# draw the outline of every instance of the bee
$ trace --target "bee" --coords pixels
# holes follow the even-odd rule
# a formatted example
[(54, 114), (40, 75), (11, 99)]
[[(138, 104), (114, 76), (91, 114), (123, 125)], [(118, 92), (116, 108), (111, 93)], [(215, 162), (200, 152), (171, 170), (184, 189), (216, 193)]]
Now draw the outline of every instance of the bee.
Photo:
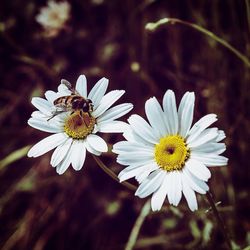
[(72, 86), (69, 82), (63, 79), (61, 82), (63, 84), (71, 91), (71, 95), (63, 96), (58, 98), (54, 100), (54, 104), (57, 109), (54, 113), (52, 117), (49, 119), (51, 119), (55, 116), (63, 112), (66, 112), (71, 111), (71, 114), (77, 112), (80, 116), (86, 125), (87, 127), (89, 124), (89, 118), (91, 117), (91, 113), (93, 110), (93, 104), (91, 100), (90, 99), (86, 99), (79, 94)]

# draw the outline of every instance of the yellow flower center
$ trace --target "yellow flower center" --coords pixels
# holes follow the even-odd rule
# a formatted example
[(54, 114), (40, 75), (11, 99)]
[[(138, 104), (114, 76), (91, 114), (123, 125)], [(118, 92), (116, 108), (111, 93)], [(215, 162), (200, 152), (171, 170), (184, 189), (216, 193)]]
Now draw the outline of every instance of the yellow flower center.
[(163, 169), (167, 171), (181, 170), (184, 166), (185, 165), (185, 161), (189, 158), (190, 154), (190, 150), (188, 149), (184, 139), (181, 136), (177, 135), (170, 135), (160, 139), (160, 141), (155, 147), (155, 159), (158, 165)]
[(65, 133), (70, 137), (74, 139), (83, 139), (87, 137), (93, 130), (95, 125), (95, 118), (89, 115), (88, 113), (80, 111), (75, 111), (65, 120), (64, 129)]

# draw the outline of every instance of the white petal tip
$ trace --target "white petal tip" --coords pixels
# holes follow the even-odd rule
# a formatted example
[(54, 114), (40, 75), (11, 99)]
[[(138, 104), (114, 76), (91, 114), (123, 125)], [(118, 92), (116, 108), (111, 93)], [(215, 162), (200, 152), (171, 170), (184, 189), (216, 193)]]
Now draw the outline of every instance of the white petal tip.
[(124, 177), (122, 176), (124, 175), (118, 175), (119, 181), (120, 183), (126, 180), (128, 180)]
[(151, 204), (151, 208), (153, 212), (156, 212), (161, 210), (161, 207), (157, 206)]
[(35, 154), (32, 150), (29, 150), (27, 154), (27, 155), (29, 158), (36, 157)]
[(193, 208), (190, 208), (191, 211), (194, 212), (199, 208), (197, 207)]
[(79, 167), (74, 167), (72, 168), (76, 171), (80, 171), (82, 168), (83, 167), (77, 168)]
[(105, 77), (104, 77), (100, 80), (105, 81), (107, 81), (108, 83), (109, 79)]
[(65, 171), (63, 171), (63, 172), (57, 169), (56, 170), (56, 171), (58, 175), (62, 175)]

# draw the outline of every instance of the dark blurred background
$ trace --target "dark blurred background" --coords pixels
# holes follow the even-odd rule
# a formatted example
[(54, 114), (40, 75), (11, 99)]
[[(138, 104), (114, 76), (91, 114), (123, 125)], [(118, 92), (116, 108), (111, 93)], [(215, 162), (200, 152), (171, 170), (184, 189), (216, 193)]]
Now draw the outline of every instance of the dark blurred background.
[[(153, 33), (147, 32), (144, 27), (149, 22), (153, 22), (165, 17), (173, 17), (195, 23), (213, 32), (250, 58), (250, 4), (248, 0), (192, 0), (116, 0), (76, 0), (68, 2), (67, 9), (57, 10), (54, 19), (62, 12), (64, 21), (51, 27), (38, 22), (38, 16), (42, 9), (48, 5), (46, 1), (1, 0), (0, 5), (0, 125), (0, 248), (5, 250), (22, 249), (40, 250), (45, 249), (124, 249), (134, 223), (145, 201), (134, 196), (132, 192), (113, 180), (101, 170), (89, 153), (82, 171), (76, 172), (71, 168), (63, 175), (59, 177), (49, 163), (52, 152), (35, 159), (26, 158), (28, 147), (48, 135), (27, 126), (27, 121), (34, 108), (29, 101), (34, 96), (43, 96), (46, 89), (56, 90), (61, 78), (65, 78), (74, 84), (80, 74), (86, 74), (89, 89), (103, 76), (110, 79), (109, 89), (125, 89), (126, 93), (120, 102), (132, 102), (135, 106), (133, 112), (144, 116), (144, 103), (150, 96), (156, 96), (160, 101), (168, 87), (175, 91), (178, 102), (185, 91), (196, 91), (196, 105), (195, 116), (196, 120), (208, 113), (218, 113), (219, 121), (215, 124), (226, 132), (227, 150), (225, 154), (229, 159), (229, 166), (211, 169), (212, 177), (208, 184), (216, 202), (222, 201), (218, 206), (233, 241), (234, 249), (245, 249), (250, 243), (249, 160), (250, 96), (249, 89), (250, 69), (230, 51), (210, 38), (193, 29), (179, 24), (163, 26)], [(162, 212), (149, 214), (143, 225), (135, 249), (225, 249), (223, 237), (211, 212), (206, 212), (209, 206), (205, 196), (197, 195), (200, 209), (192, 214), (183, 198), (177, 209), (166, 204)], [(117, 175), (123, 168), (116, 163), (114, 155), (109, 153), (100, 157)], [(122, 135), (102, 135), (111, 144), (122, 139)]]

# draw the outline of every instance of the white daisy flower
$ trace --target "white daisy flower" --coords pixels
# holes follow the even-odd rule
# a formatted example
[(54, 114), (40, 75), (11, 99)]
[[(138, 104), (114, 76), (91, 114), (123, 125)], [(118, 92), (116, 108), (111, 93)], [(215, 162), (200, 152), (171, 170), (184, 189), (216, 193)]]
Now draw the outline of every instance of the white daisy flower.
[(36, 17), (36, 21), (41, 25), (42, 25), (47, 32), (47, 35), (52, 37), (57, 35), (58, 33), (65, 25), (70, 16), (70, 11), (71, 7), (69, 3), (65, 1), (63, 2), (58, 2), (51, 0), (49, 0), (46, 7), (41, 8), (39, 13)]
[(85, 162), (86, 150), (95, 155), (99, 155), (103, 152), (107, 152), (108, 148), (107, 144), (100, 136), (96, 135), (97, 132), (108, 133), (119, 133), (124, 132), (128, 125), (127, 123), (116, 120), (130, 111), (134, 106), (129, 103), (125, 103), (109, 108), (126, 92), (123, 90), (114, 90), (105, 94), (108, 86), (108, 79), (104, 78), (100, 79), (87, 95), (87, 82), (85, 76), (81, 75), (77, 80), (75, 90), (68, 87), (70, 83), (63, 79), (56, 92), (50, 90), (45, 93), (46, 99), (38, 97), (33, 97), (31, 103), (39, 110), (33, 112), (28, 122), (29, 125), (39, 130), (51, 133), (52, 134), (39, 142), (30, 149), (28, 153), (28, 157), (37, 157), (42, 155), (55, 148), (51, 158), (51, 165), (56, 168), (57, 174), (63, 174), (71, 164), (75, 170), (80, 170)]
[(195, 97), (193, 92), (186, 92), (181, 101), (177, 111), (175, 96), (173, 91), (169, 90), (165, 93), (163, 100), (163, 110), (155, 97), (148, 99), (145, 105), (145, 110), (149, 123), (138, 115), (132, 115), (128, 120), (130, 125), (127, 131), (124, 132), (124, 136), (127, 141), (122, 141), (115, 144), (112, 151), (118, 154), (117, 162), (128, 167), (121, 171), (118, 177), (121, 182), (130, 178), (135, 177), (140, 184), (135, 194), (141, 198), (147, 197), (152, 194), (151, 205), (153, 211), (160, 210), (167, 195), (169, 203), (176, 206), (179, 204), (183, 193), (187, 201), (189, 207), (192, 211), (196, 210), (198, 206), (195, 191), (203, 195), (210, 189), (206, 183), (211, 176), (209, 167), (226, 165), (228, 160), (226, 157), (219, 155), (225, 151), (226, 147), (224, 143), (219, 142), (225, 138), (224, 132), (215, 127), (207, 128), (218, 119), (215, 114), (210, 114), (203, 117), (191, 127), (193, 119), (194, 105)]

